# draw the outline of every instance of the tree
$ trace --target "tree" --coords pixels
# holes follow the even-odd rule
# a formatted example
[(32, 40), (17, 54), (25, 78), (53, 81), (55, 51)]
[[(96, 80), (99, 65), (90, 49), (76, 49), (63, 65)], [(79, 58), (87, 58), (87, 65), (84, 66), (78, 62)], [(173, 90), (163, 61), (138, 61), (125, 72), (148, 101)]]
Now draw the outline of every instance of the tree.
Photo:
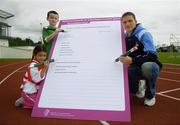
[(31, 39), (27, 38), (23, 40), (19, 37), (14, 37), (14, 38), (12, 37), (8, 37), (9, 45), (10, 46), (34, 46), (35, 44)]

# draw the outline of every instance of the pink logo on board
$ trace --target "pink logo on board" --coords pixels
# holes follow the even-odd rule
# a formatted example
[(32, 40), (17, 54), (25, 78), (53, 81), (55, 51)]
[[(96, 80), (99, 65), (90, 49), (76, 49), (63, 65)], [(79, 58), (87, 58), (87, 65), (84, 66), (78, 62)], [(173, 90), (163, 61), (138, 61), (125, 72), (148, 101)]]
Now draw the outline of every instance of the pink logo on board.
[(45, 109), (44, 112), (44, 116), (47, 117), (50, 111), (49, 109)]

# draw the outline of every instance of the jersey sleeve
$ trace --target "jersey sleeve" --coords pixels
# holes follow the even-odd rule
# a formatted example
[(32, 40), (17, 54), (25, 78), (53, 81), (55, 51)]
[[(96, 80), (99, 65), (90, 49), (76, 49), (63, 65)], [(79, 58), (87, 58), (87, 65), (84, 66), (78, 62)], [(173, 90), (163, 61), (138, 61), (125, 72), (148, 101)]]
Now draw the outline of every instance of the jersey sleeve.
[(44, 27), (42, 32), (43, 42), (46, 43), (47, 41), (46, 42), (46, 37), (49, 35), (48, 32), (47, 28)]
[(135, 57), (132, 58), (132, 62), (138, 65), (140, 65), (144, 63), (145, 62), (152, 62), (150, 61), (155, 62), (157, 59), (157, 54), (156, 49), (153, 42), (153, 38), (151, 34), (149, 32), (143, 31), (143, 33), (139, 33), (140, 35), (138, 37), (139, 41), (143, 44), (144, 48), (143, 50), (144, 52), (140, 54)]
[(45, 77), (44, 75), (42, 79), (41, 76), (41, 69), (40, 72), (36, 66), (35, 68), (31, 68), (30, 71), (31, 78), (34, 82), (38, 83), (44, 79)]

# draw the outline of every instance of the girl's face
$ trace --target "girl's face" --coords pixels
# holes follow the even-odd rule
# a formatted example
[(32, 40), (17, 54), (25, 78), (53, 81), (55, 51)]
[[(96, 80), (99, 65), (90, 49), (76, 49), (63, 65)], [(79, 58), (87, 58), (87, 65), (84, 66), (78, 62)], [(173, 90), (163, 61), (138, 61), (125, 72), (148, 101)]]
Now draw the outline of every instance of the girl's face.
[(50, 13), (48, 19), (47, 20), (49, 21), (49, 25), (56, 26), (56, 25), (59, 20), (59, 16), (56, 14)]
[(42, 51), (40, 52), (38, 52), (35, 56), (36, 59), (40, 62), (42, 62), (46, 60), (46, 54), (47, 56), (46, 52)]

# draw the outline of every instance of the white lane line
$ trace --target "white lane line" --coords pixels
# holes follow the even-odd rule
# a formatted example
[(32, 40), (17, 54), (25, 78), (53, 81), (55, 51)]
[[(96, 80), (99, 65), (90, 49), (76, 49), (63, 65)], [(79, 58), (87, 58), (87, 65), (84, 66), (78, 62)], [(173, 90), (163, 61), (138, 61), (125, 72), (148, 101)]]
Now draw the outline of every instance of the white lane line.
[(180, 83), (180, 80), (176, 80), (170, 79), (160, 77), (157, 79), (165, 80), (169, 81), (176, 82)]
[(177, 98), (167, 95), (159, 93), (156, 94), (158, 95), (172, 99), (179, 101), (180, 101), (180, 99), (178, 98)]
[(0, 81), (0, 85), (7, 79), (12, 75), (18, 71), (19, 70), (23, 68), (29, 64), (29, 63), (15, 70), (7, 76), (2, 80)]
[(174, 72), (164, 71), (162, 71), (160, 72), (172, 74), (176, 74), (180, 75), (180, 73)]
[(111, 124), (105, 121), (101, 121), (99, 122), (103, 125), (109, 125)]
[(175, 88), (177, 89), (165, 90), (167, 91), (158, 92), (158, 94), (162, 94), (171, 92), (180, 90), (180, 88)]
[(24, 63), (25, 62), (16, 62), (18, 63), (13, 63), (5, 65), (0, 66), (0, 68), (2, 68), (12, 65)]

